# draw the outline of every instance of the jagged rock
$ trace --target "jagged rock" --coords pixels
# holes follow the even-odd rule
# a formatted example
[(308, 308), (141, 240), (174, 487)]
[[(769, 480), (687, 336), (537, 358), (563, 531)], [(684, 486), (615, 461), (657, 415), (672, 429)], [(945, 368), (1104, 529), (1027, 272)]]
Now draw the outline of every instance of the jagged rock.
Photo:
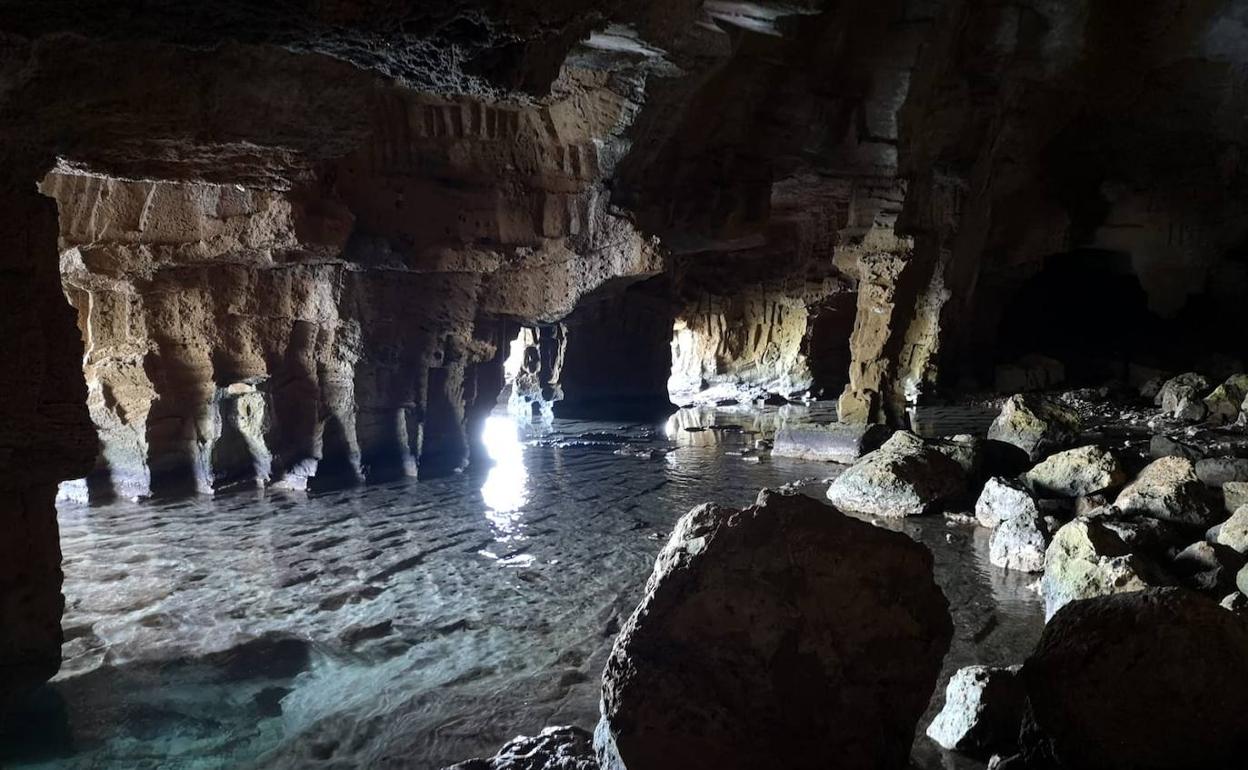
[(1014, 446), (1026, 453), (1027, 457), (1034, 462), (1076, 440), (1079, 432), (1079, 423), (1077, 415), (1069, 409), (1048, 398), (1031, 395), (1015, 395), (1007, 400), (988, 431), (988, 439)]
[(1040, 517), (1040, 511), (1031, 493), (1019, 483), (999, 477), (992, 477), (985, 485), (975, 505), (975, 514), (977, 522), (982, 526), (994, 528), (1007, 519), (1020, 516)]
[(1209, 421), (1215, 424), (1227, 424), (1236, 422), (1239, 417), (1242, 405), (1248, 396), (1248, 374), (1235, 374), (1228, 378), (1203, 399)]
[(1052, 617), (1055, 612), (1072, 601), (1111, 594), (1142, 590), (1151, 585), (1166, 584), (1166, 579), (1158, 567), (1141, 555), (1133, 554), (1127, 545), (1116, 533), (1095, 520), (1079, 519), (1062, 526), (1055, 534), (1046, 552), (1043, 578), (1040, 587), (1046, 608), (1046, 617)]
[(1150, 456), (1155, 459), (1171, 456), (1179, 456), (1195, 462), (1203, 458), (1205, 453), (1198, 448), (1165, 435), (1156, 435), (1151, 438), (1149, 449)]
[(888, 517), (919, 515), (928, 512), (941, 503), (965, 491), (966, 480), (960, 465), (942, 452), (928, 445), (919, 437), (907, 431), (898, 431), (878, 449), (866, 455), (835, 479), (828, 489), (827, 496), (837, 507), (858, 513)]
[(791, 457), (848, 464), (877, 449), (889, 435), (888, 429), (881, 425), (859, 425), (843, 423), (834, 423), (827, 425), (786, 425), (776, 432), (771, 455), (778, 457)]
[(1217, 515), (1207, 490), (1198, 477), (1191, 461), (1177, 457), (1165, 457), (1152, 462), (1117, 497), (1114, 505), (1125, 514), (1143, 515), (1177, 523), (1207, 527), (1216, 521)]
[(1248, 553), (1248, 505), (1244, 505), (1235, 510), (1231, 517), (1216, 528), (1216, 533), (1214, 537), (1215, 542), (1233, 549), (1240, 554)]
[(1160, 406), (1163, 412), (1173, 417), (1191, 422), (1203, 419), (1207, 411), (1202, 397), (1209, 389), (1208, 379), (1198, 373), (1185, 373), (1172, 378), (1164, 383), (1154, 402)]
[(931, 553), (907, 537), (848, 517), (813, 499), (764, 491), (756, 505), (742, 510), (703, 504), (680, 519), (658, 559), (642, 600), (617, 637), (603, 676), (602, 718), (594, 737), (602, 767), (612, 770), (692, 770), (734, 767), (837, 768), (905, 768), (916, 724), (929, 699), (952, 634), (947, 602), (933, 581)]
[(1223, 597), (1219, 603), (1222, 608), (1243, 616), (1248, 616), (1248, 596), (1236, 590)]
[(1221, 488), (1226, 482), (1248, 482), (1248, 458), (1224, 457), (1211, 457), (1195, 461), (1195, 471), (1199, 479), (1208, 486)]
[(1126, 475), (1117, 459), (1112, 453), (1095, 446), (1086, 446), (1053, 454), (1025, 474), (1023, 480), (1036, 494), (1061, 497), (1077, 497), (1099, 493), (1119, 486), (1126, 481)]
[(989, 543), (989, 561), (995, 566), (1025, 572), (1041, 572), (1045, 567), (1046, 549), (1050, 540), (1048, 526), (1042, 518), (1024, 513), (1004, 519), (993, 531)]
[(1172, 570), (1182, 583), (1194, 589), (1209, 592), (1224, 592), (1234, 587), (1236, 574), (1244, 565), (1244, 557), (1234, 549), (1222, 544), (1212, 544), (1203, 540), (1191, 544), (1176, 555), (1173, 561)]
[(929, 445), (947, 456), (958, 464), (962, 469), (964, 476), (969, 480), (977, 477), (983, 464), (983, 441), (978, 437), (968, 434), (958, 434), (947, 439), (931, 441)]
[(1183, 534), (1178, 527), (1165, 521), (1145, 516), (1125, 516), (1114, 507), (1100, 513), (1094, 513), (1088, 517), (1120, 537), (1131, 551), (1154, 555), (1163, 555), (1185, 542)]
[(1228, 513), (1233, 513), (1243, 506), (1248, 504), (1248, 482), (1233, 482), (1227, 482), (1222, 485), (1222, 494), (1224, 507)]
[(1027, 747), (1052, 757), (1061, 767), (1107, 770), (1139, 770), (1144, 767), (1171, 770), (1200, 770), (1239, 767), (1248, 753), (1248, 647), (1248, 624), (1210, 599), (1182, 589), (1151, 589), (1130, 594), (1106, 596), (1069, 604), (1051, 618), (1022, 672), (1035, 729), (1026, 733)]
[(927, 736), (946, 749), (971, 754), (983, 755), (995, 749), (1013, 745), (1017, 739), (1025, 702), (1025, 690), (1018, 674), (1022, 666), (1000, 667), (975, 665), (959, 669), (951, 678), (946, 688), (944, 706), (926, 730)]
[(587, 731), (574, 726), (545, 727), (538, 736), (519, 736), (507, 742), (493, 757), (472, 759), (449, 766), (444, 770), (598, 770), (599, 766), (592, 746), (592, 735)]

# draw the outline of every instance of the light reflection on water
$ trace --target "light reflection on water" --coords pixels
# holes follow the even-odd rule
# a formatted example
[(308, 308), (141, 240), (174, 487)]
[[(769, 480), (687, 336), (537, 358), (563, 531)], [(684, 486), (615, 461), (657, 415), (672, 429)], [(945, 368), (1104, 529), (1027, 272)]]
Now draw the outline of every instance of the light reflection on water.
[[(560, 421), (534, 430), (503, 417), (490, 418), (485, 439), (493, 463), (488, 469), (419, 483), (399, 482), (317, 495), (254, 493), (175, 502), (64, 509), (61, 514), (67, 595), (65, 665), (49, 696), (53, 706), (0, 747), (3, 767), (73, 768), (208, 767), (431, 767), (490, 753), (511, 736), (566, 722), (591, 727), (596, 719), (599, 675), (617, 625), (634, 605), (673, 520), (702, 501), (747, 506), (760, 488), (831, 474), (831, 465), (779, 459), (749, 465), (731, 447), (773, 430), (783, 411), (736, 409), (678, 412), (668, 437), (647, 427)], [(1038, 632), (1039, 604), (1023, 584), (985, 566), (981, 535), (930, 517), (892, 525), (930, 546), (958, 629), (946, 669), (974, 662), (1005, 664), (1020, 660)], [(961, 766), (920, 739), (915, 748), (920, 768)], [(623, 444), (662, 451), (639, 457), (613, 454)]]

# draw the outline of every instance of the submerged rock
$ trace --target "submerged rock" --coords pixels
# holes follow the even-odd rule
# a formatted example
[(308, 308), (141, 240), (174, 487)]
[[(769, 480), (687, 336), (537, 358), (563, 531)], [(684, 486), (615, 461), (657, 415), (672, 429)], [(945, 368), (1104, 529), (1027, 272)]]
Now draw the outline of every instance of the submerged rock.
[(545, 727), (538, 736), (519, 736), (506, 743), (493, 757), (473, 759), (451, 765), (443, 770), (598, 770), (590, 732), (577, 727)]
[(928, 445), (918, 436), (907, 431), (898, 431), (878, 449), (868, 454), (835, 479), (828, 489), (827, 496), (837, 507), (854, 512), (885, 517), (897, 517), (924, 514), (938, 504), (964, 492), (966, 481), (961, 465), (944, 453)]
[(1210, 388), (1208, 381), (1203, 375), (1188, 372), (1174, 377), (1164, 383), (1155, 399), (1156, 405), (1160, 406), (1163, 412), (1178, 419), (1193, 422), (1203, 419), (1206, 414), (1206, 407), (1202, 397)]
[(740, 510), (707, 504), (682, 516), (658, 558), (641, 603), (619, 632), (603, 676), (602, 718), (594, 738), (602, 766), (611, 770), (720, 770), (732, 768), (884, 770), (906, 767), (916, 724), (928, 702), (953, 632), (947, 602), (932, 578), (932, 554), (908, 537), (855, 520), (813, 499), (764, 491), (755, 506)]
[(1078, 497), (1091, 495), (1121, 486), (1126, 480), (1126, 475), (1117, 459), (1112, 453), (1095, 446), (1086, 446), (1053, 454), (1026, 473), (1022, 479), (1032, 490), (1041, 495), (1060, 497)]
[(1121, 492), (1114, 505), (1124, 513), (1148, 516), (1172, 522), (1208, 527), (1217, 519), (1217, 512), (1210, 500), (1210, 495), (1198, 477), (1190, 460), (1178, 457), (1164, 457), (1149, 464), (1136, 479)]
[(1045, 554), (1044, 576), (1041, 581), (1041, 593), (1044, 598), (1047, 618), (1072, 601), (1118, 593), (1138, 591), (1153, 585), (1165, 584), (1164, 573), (1154, 564), (1141, 555), (1133, 554), (1125, 542), (1114, 532), (1096, 520), (1078, 519), (1061, 527), (1055, 534)]
[(959, 669), (947, 684), (943, 708), (929, 726), (925, 734), (944, 748), (970, 754), (984, 755), (993, 750), (1014, 745), (1017, 741), (1025, 703), (1025, 690), (1019, 674), (1021, 666), (1001, 667), (974, 665)]
[(1019, 483), (1000, 477), (993, 477), (986, 483), (975, 505), (975, 516), (978, 524), (992, 529), (1011, 517), (1024, 516), (1040, 517), (1040, 511), (1031, 493)]
[(1028, 395), (1015, 395), (1007, 400), (989, 428), (987, 439), (1011, 445), (1023, 451), (1033, 462), (1076, 441), (1079, 431), (1078, 416), (1070, 409), (1042, 396)]
[(1206, 770), (1241, 767), (1248, 752), (1248, 628), (1240, 617), (1207, 598), (1183, 589), (1151, 589), (1130, 594), (1100, 597), (1067, 605), (1050, 620), (1022, 673), (1030, 704), (1031, 724), (1025, 734), (1028, 749), (1051, 758), (1061, 767), (1106, 770)]
[(798, 425), (781, 427), (776, 433), (771, 455), (778, 457), (788, 457), (850, 464), (865, 454), (878, 448), (888, 436), (888, 429), (879, 424), (865, 425), (842, 423), (834, 423), (826, 425)]

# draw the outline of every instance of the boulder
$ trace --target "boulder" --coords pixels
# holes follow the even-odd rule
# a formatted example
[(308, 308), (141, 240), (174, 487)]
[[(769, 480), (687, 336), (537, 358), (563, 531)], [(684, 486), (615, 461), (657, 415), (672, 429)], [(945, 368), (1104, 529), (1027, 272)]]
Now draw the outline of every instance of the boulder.
[(1053, 497), (1077, 497), (1091, 495), (1121, 486), (1126, 480), (1126, 474), (1118, 460), (1112, 453), (1095, 446), (1086, 446), (1056, 453), (1048, 457), (1025, 474), (1023, 478), (1024, 483), (1038, 494)]
[(975, 505), (975, 514), (977, 522), (981, 525), (993, 529), (1006, 519), (1024, 515), (1035, 517), (1040, 516), (1040, 511), (1031, 493), (1018, 482), (999, 477), (992, 477), (985, 485)]
[(1232, 549), (1241, 554), (1248, 553), (1248, 504), (1237, 509), (1228, 520), (1217, 527), (1214, 542)]
[(659, 556), (642, 600), (617, 637), (603, 674), (602, 717), (594, 739), (603, 770), (723, 770), (727, 768), (842, 768), (852, 770), (906, 768), (916, 725), (932, 695), (953, 632), (947, 601), (933, 580), (931, 552), (910, 538), (847, 516), (811, 498), (764, 491), (755, 506), (741, 510), (703, 504), (681, 518)]
[(1237, 551), (1227, 546), (1208, 542), (1203, 540), (1191, 544), (1176, 555), (1170, 568), (1184, 585), (1201, 591), (1222, 593), (1235, 588), (1236, 573), (1244, 566), (1244, 557)]
[(1221, 489), (1225, 511), (1233, 513), (1243, 506), (1248, 504), (1248, 482), (1235, 482), (1234, 481), (1224, 483)]
[(959, 434), (947, 439), (931, 441), (929, 445), (934, 449), (944, 454), (955, 462), (961, 467), (965, 477), (969, 479), (978, 477), (983, 463), (983, 441), (979, 438), (969, 434)]
[(888, 438), (889, 430), (881, 425), (859, 425), (844, 423), (833, 423), (825, 425), (786, 425), (776, 432), (771, 455), (778, 457), (787, 457), (850, 464), (865, 454), (878, 448), (883, 441)]
[(1233, 423), (1238, 420), (1242, 405), (1248, 396), (1248, 374), (1235, 374), (1228, 378), (1203, 399), (1208, 421), (1220, 425)]
[(1198, 477), (1190, 460), (1178, 457), (1164, 457), (1150, 463), (1117, 497), (1114, 505), (1125, 514), (1143, 515), (1177, 523), (1208, 527), (1218, 519), (1218, 511), (1211, 502), (1209, 493)]
[(493, 757), (472, 759), (450, 766), (444, 770), (598, 770), (599, 766), (594, 753), (591, 733), (578, 727), (565, 726), (561, 727), (547, 727), (537, 736), (519, 736), (506, 743)]
[(1220, 488), (1227, 482), (1248, 482), (1248, 459), (1232, 457), (1211, 457), (1195, 461), (1195, 470), (1199, 479), (1208, 486)]
[(1013, 446), (1024, 452), (1031, 461), (1035, 461), (1074, 442), (1079, 435), (1079, 423), (1077, 415), (1071, 410), (1045, 397), (1033, 395), (1015, 395), (1007, 400), (989, 428), (987, 439)]
[(1185, 536), (1181, 529), (1165, 521), (1143, 516), (1124, 516), (1116, 508), (1109, 508), (1104, 516), (1095, 514), (1091, 516), (1101, 525), (1121, 538), (1131, 552), (1162, 556), (1185, 543)]
[(1203, 451), (1199, 448), (1166, 435), (1155, 435), (1150, 440), (1149, 452), (1151, 457), (1155, 459), (1170, 456), (1177, 456), (1186, 458), (1194, 462), (1204, 457)]
[(926, 730), (927, 736), (945, 749), (983, 756), (996, 749), (1013, 746), (1017, 740), (1025, 703), (1025, 690), (1019, 676), (1020, 666), (1000, 667), (973, 665), (957, 670), (946, 687), (944, 706)]
[(835, 505), (845, 510), (884, 517), (898, 517), (923, 514), (945, 501), (965, 492), (966, 480), (960, 465), (942, 452), (928, 445), (918, 436), (907, 431), (898, 431), (878, 449), (866, 455), (835, 479), (828, 489), (827, 496)]
[(1049, 530), (1044, 520), (1038, 515), (1022, 514), (1005, 519), (992, 532), (989, 543), (989, 560), (994, 566), (1024, 572), (1041, 572), (1045, 567), (1045, 557), (1049, 539)]
[(1248, 596), (1248, 566), (1244, 566), (1236, 575), (1236, 586), (1240, 592)]
[(1241, 615), (1248, 614), (1248, 597), (1236, 590), (1223, 597), (1219, 603), (1222, 608)]
[(1046, 619), (1071, 601), (1118, 593), (1138, 591), (1150, 586), (1167, 582), (1160, 568), (1143, 556), (1132, 553), (1126, 543), (1114, 532), (1096, 520), (1077, 519), (1061, 527), (1055, 534), (1045, 554), (1044, 574), (1040, 586), (1046, 609)]
[(1203, 375), (1188, 372), (1172, 378), (1163, 384), (1155, 400), (1156, 405), (1160, 406), (1163, 412), (1178, 419), (1193, 422), (1203, 419), (1206, 413), (1206, 408), (1202, 397), (1209, 389), (1209, 382)]
[(1248, 751), (1248, 634), (1248, 623), (1213, 600), (1183, 589), (1150, 589), (1134, 593), (1102, 597), (1068, 604), (1050, 620), (1021, 672), (1030, 705), (1025, 749), (1050, 757), (1060, 767), (1105, 770), (1206, 770), (1243, 767)]

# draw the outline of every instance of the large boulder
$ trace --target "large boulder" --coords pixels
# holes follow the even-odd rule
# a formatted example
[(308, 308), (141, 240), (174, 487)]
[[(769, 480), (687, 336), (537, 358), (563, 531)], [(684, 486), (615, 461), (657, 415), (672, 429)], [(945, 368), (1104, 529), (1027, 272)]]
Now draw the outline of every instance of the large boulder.
[(1050, 538), (1047, 525), (1039, 514), (1023, 514), (1003, 520), (992, 532), (989, 543), (989, 560), (994, 566), (1024, 572), (1041, 572), (1045, 567), (1046, 551)]
[(1228, 482), (1243, 482), (1248, 481), (1248, 458), (1227, 457), (1223, 456), (1201, 459), (1195, 462), (1195, 471), (1199, 479), (1208, 486), (1220, 488)]
[(1011, 445), (1022, 451), (1033, 462), (1074, 442), (1080, 433), (1078, 416), (1070, 409), (1050, 399), (1041, 396), (1020, 394), (1007, 399), (988, 431), (988, 440)]
[(1097, 446), (1087, 446), (1056, 453), (1045, 459), (1025, 474), (1022, 481), (1037, 494), (1054, 497), (1081, 497), (1091, 495), (1121, 486), (1126, 480), (1126, 474), (1118, 460), (1112, 453)]
[(843, 423), (833, 423), (826, 425), (787, 425), (777, 430), (771, 452), (773, 456), (805, 459), (849, 464), (877, 448), (888, 436), (888, 428), (877, 424), (863, 425)]
[(1248, 750), (1248, 630), (1243, 618), (1202, 596), (1182, 589), (1151, 589), (1134, 593), (1102, 597), (1068, 604), (1049, 621), (1033, 654), (1026, 661), (1022, 674), (1030, 704), (1029, 726), (1023, 733), (1030, 750), (1055, 761), (1060, 767), (1081, 770), (1207, 770), (1245, 767)]
[(1248, 553), (1248, 504), (1237, 509), (1228, 520), (1222, 523), (1217, 529), (1214, 539), (1216, 543), (1229, 547), (1242, 554)]
[(519, 736), (506, 743), (493, 757), (473, 759), (452, 765), (444, 770), (599, 770), (592, 744), (592, 735), (584, 729), (569, 726), (559, 727), (546, 727), (538, 736)]
[(1215, 506), (1208, 491), (1197, 475), (1191, 461), (1184, 458), (1171, 456), (1158, 459), (1146, 466), (1139, 476), (1120, 493), (1114, 505), (1125, 514), (1148, 516), (1177, 523), (1208, 527), (1218, 519), (1221, 506)]
[(953, 631), (947, 601), (933, 580), (931, 552), (908, 537), (849, 517), (813, 499), (764, 491), (755, 506), (740, 510), (713, 505), (699, 506), (681, 518), (660, 554), (640, 605), (620, 630), (603, 675), (602, 716), (594, 741), (604, 770), (720, 770), (738, 768), (881, 770), (906, 767), (915, 728), (932, 694)]
[(1041, 513), (1036, 501), (1030, 492), (1019, 483), (1002, 477), (992, 477), (984, 486), (975, 506), (976, 521), (982, 526), (994, 529), (1005, 520), (1019, 516), (1040, 517)]
[(1192, 444), (1183, 441), (1175, 437), (1160, 434), (1154, 436), (1150, 439), (1149, 452), (1150, 456), (1155, 459), (1168, 456), (1175, 456), (1184, 457), (1194, 462), (1204, 457), (1204, 453), (1202, 449)]
[(1050, 617), (1059, 609), (1072, 601), (1117, 593), (1138, 591), (1150, 586), (1168, 582), (1160, 568), (1144, 556), (1132, 553), (1127, 544), (1114, 532), (1097, 520), (1077, 519), (1062, 526), (1055, 534), (1045, 554), (1044, 574), (1040, 584), (1041, 593), (1045, 601), (1046, 617)]
[(1224, 508), (1228, 513), (1234, 513), (1241, 507), (1248, 504), (1248, 482), (1235, 482), (1233, 481), (1224, 483), (1221, 488)]
[(1156, 405), (1160, 406), (1163, 412), (1178, 419), (1194, 422), (1203, 419), (1206, 414), (1206, 407), (1202, 397), (1209, 389), (1209, 382), (1203, 375), (1188, 372), (1174, 377), (1164, 383), (1155, 400)]
[(1212, 593), (1223, 594), (1236, 587), (1236, 574), (1244, 565), (1244, 556), (1229, 546), (1207, 542), (1202, 540), (1191, 544), (1176, 555), (1171, 565), (1171, 570), (1182, 584), (1195, 589)]
[(1248, 397), (1248, 374), (1235, 374), (1228, 378), (1203, 399), (1207, 415), (1207, 419), (1214, 424), (1227, 424), (1236, 422), (1239, 417), (1242, 405)]
[(944, 706), (926, 730), (928, 737), (947, 750), (982, 756), (998, 748), (1010, 747), (1016, 743), (1025, 705), (1025, 690), (1019, 676), (1020, 666), (1000, 667), (973, 665), (961, 669), (952, 676), (946, 688)]
[(877, 450), (866, 455), (834, 480), (827, 491), (827, 496), (837, 507), (853, 512), (884, 517), (899, 517), (923, 514), (945, 501), (965, 492), (966, 479), (961, 465), (945, 453), (925, 443), (923, 439), (908, 431), (898, 431)]

